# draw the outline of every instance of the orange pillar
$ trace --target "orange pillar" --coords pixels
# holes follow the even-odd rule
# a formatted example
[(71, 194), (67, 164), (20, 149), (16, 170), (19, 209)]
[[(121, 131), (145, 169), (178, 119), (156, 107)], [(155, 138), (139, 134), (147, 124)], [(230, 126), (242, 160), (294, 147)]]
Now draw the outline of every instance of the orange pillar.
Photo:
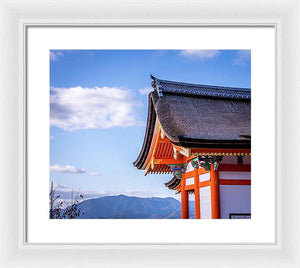
[(212, 215), (212, 219), (220, 219), (220, 200), (219, 181), (219, 174), (218, 170), (214, 170), (214, 164), (210, 164), (210, 171), (211, 189), (211, 205)]
[(195, 204), (195, 219), (199, 219), (201, 218), (200, 209), (200, 201), (199, 184), (199, 180), (198, 169), (194, 169), (194, 184)]
[(188, 219), (189, 217), (189, 206), (188, 193), (185, 189), (185, 175), (186, 174), (182, 173), (181, 186), (181, 211), (182, 219)]

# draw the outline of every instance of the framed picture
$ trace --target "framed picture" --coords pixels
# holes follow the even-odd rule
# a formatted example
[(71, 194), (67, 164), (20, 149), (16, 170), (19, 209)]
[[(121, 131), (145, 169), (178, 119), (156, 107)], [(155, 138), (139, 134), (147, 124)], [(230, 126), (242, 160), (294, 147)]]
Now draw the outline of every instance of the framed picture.
[[(169, 27), (163, 28), (143, 27), (43, 28), (27, 27), (27, 41), (28, 145), (27, 174), (27, 217), (26, 238), (28, 243), (70, 243), (74, 241), (73, 233), (77, 230), (76, 243), (124, 243), (179, 244), (188, 243), (207, 244), (276, 243), (275, 220), (275, 118), (275, 27), (250, 27), (246, 28), (218, 27)], [(228, 221), (229, 213), (242, 212), (254, 215), (250, 221)], [(172, 234), (179, 228), (185, 228), (186, 236), (178, 238)], [(266, 170), (257, 164), (263, 161), (271, 168)], [(177, 178), (180, 183), (170, 184), (171, 177)], [(178, 218), (191, 218), (190, 221), (174, 220)], [(152, 38), (153, 34), (160, 39), (159, 44)], [(269, 152), (270, 157), (265, 159), (264, 150)], [(221, 219), (214, 223), (207, 219)], [(198, 119), (188, 120), (192, 115)], [(259, 202), (267, 197), (268, 202)], [(200, 229), (195, 235), (193, 229)], [(264, 101), (268, 96), (269, 102)]]
[[(2, 71), (4, 93), (3, 114), (10, 114), (4, 121), (6, 128), (1, 134), (4, 144), (1, 156), (5, 178), (1, 193), (3, 212), (7, 215), (1, 223), (1, 258), (3, 267), (42, 266), (105, 266), (155, 266), (210, 265), (221, 267), (228, 265), (240, 267), (240, 263), (235, 263), (236, 257), (249, 259), (244, 266), (299, 267), (298, 249), (297, 194), (297, 140), (300, 128), (293, 123), (292, 115), (297, 113), (299, 100), (297, 93), (299, 77), (299, 39), (297, 34), (299, 7), (292, 1), (279, 2), (278, 6), (249, 3), (216, 3), (221, 9), (202, 3), (192, 3), (188, 7), (184, 3), (170, 4), (168, 10), (156, 7), (155, 2), (145, 1), (143, 6), (134, 5), (130, 11), (125, 11), (122, 6), (130, 7), (132, 3), (83, 3), (72, 1), (70, 12), (59, 13), (60, 3), (42, 2), (29, 10), (24, 3), (5, 2), (1, 5), (3, 25), (2, 31), (4, 52), (1, 57), (6, 66)], [(166, 19), (160, 20), (146, 12), (150, 7)], [(186, 119), (193, 116), (196, 108), (202, 119)], [(205, 131), (200, 135), (200, 127), (193, 132), (198, 122)], [(211, 116), (205, 127), (205, 111)], [(233, 12), (237, 7), (240, 14), (235, 18)], [(257, 5), (261, 5), (261, 13), (257, 13)], [(170, 154), (165, 155), (170, 145)]]

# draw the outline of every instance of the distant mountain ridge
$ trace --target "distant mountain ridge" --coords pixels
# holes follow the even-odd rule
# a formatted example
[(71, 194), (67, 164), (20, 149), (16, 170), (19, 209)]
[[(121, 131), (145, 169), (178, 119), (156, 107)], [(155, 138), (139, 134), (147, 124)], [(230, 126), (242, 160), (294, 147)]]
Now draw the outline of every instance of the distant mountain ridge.
[[(80, 211), (79, 219), (177, 219), (181, 218), (181, 203), (177, 200), (171, 197), (163, 198), (156, 197), (148, 198), (142, 198), (133, 196), (120, 195), (116, 196), (107, 196), (83, 201), (77, 206)], [(190, 202), (191, 218), (193, 215), (193, 203), (195, 202)]]

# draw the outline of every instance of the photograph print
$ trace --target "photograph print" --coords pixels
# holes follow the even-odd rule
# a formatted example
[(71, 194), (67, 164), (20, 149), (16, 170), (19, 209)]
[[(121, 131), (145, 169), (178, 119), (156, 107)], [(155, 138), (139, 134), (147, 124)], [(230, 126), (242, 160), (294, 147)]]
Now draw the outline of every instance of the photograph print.
[(251, 50), (49, 50), (50, 76), (50, 142), (49, 203), (49, 219), (251, 219)]

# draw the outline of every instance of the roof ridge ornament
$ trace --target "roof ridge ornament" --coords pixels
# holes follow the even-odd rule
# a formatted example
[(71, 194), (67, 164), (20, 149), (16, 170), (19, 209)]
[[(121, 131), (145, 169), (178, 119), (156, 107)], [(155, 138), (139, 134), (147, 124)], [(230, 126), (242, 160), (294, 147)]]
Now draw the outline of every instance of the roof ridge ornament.
[(151, 84), (154, 89), (155, 90), (156, 90), (160, 98), (161, 97), (163, 96), (162, 92), (162, 88), (160, 84), (160, 80), (155, 77), (151, 74), (150, 73), (150, 78), (153, 80)]
[(150, 77), (152, 80), (156, 80), (157, 78), (150, 73)]

